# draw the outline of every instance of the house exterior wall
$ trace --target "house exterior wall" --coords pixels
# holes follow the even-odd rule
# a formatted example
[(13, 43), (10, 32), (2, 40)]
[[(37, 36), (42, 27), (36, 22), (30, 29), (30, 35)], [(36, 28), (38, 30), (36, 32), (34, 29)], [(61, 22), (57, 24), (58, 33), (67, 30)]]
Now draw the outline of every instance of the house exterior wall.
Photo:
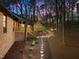
[(13, 29), (17, 32), (24, 32), (25, 28), (23, 23), (17, 22), (15, 22), (14, 25), (15, 29)]
[(18, 30), (18, 22), (14, 22), (14, 31), (17, 32)]
[(24, 25), (18, 22), (15, 22), (14, 26), (15, 30), (14, 28), (15, 34), (15, 41), (24, 41), (24, 27), (20, 26), (22, 25)]
[(15, 36), (13, 30), (13, 19), (8, 16), (7, 17), (7, 33), (3, 33), (3, 14), (4, 13), (0, 12), (0, 59), (2, 59), (6, 54), (15, 41)]
[(24, 41), (24, 32), (15, 32), (15, 41)]

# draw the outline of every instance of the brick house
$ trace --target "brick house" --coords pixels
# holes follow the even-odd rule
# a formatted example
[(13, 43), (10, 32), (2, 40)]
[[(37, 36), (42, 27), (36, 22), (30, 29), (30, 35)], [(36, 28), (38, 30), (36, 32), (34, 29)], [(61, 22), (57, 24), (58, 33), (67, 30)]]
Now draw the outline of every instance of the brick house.
[(19, 23), (15, 21), (18, 21), (18, 18), (14, 16), (16, 15), (14, 15), (9, 11), (5, 8), (3, 8), (5, 7), (0, 4), (0, 59), (4, 59), (3, 58), (11, 47), (14, 43), (16, 41), (15, 38), (15, 34), (14, 29), (15, 31), (15, 25), (16, 27), (15, 22), (16, 24)]

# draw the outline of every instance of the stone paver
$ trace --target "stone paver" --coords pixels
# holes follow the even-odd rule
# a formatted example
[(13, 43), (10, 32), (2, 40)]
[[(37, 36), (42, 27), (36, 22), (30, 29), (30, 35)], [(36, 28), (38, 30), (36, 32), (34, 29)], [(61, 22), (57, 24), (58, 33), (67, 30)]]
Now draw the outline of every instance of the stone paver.
[(23, 42), (15, 42), (14, 44), (10, 49), (6, 55), (3, 59), (22, 59), (23, 57), (22, 58), (23, 52), (22, 53), (23, 48), (23, 44), (24, 46)]
[[(31, 46), (30, 42), (27, 41), (25, 45), (24, 42), (20, 41), (22, 42), (18, 42), (14, 43), (14, 44), (10, 50), (9, 51), (4, 58), (5, 59), (41, 59), (41, 53), (40, 55), (41, 45), (40, 38), (38, 39), (39, 41), (39, 43), (34, 46)], [(32, 58), (29, 58), (29, 48), (33, 48), (33, 50), (31, 54), (32, 54)], [(47, 44), (46, 42), (45, 46), (47, 47), (43, 48), (45, 49), (45, 53), (46, 52), (50, 49), (46, 48), (49, 46), (46, 46)], [(49, 54), (49, 51), (45, 56), (49, 56), (47, 54)], [(39, 35), (39, 37), (40, 37), (40, 36)]]
[[(23, 54), (23, 59), (39, 59), (40, 58), (39, 51), (39, 44), (34, 45), (36, 46), (31, 46), (27, 43), (24, 49)], [(33, 48), (32, 54), (32, 58), (29, 58), (29, 48)]]
[[(4, 58), (5, 59), (39, 59), (40, 58), (39, 51), (39, 44), (34, 45), (36, 46), (32, 46), (29, 44), (24, 44), (24, 42), (18, 42), (14, 43), (14, 44), (8, 52)], [(33, 57), (32, 58), (28, 58), (29, 54), (29, 48), (33, 47), (31, 48), (33, 48), (33, 52), (32, 53)], [(27, 41), (27, 43), (28, 43), (28, 42)], [(25, 47), (24, 48), (24, 46), (25, 46)]]

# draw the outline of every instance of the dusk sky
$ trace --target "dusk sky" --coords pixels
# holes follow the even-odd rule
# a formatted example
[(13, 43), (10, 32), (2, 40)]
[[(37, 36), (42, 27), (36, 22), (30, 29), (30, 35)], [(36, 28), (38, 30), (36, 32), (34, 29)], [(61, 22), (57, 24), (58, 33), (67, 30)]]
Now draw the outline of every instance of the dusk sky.
[[(18, 10), (16, 8), (16, 4), (12, 5), (10, 5), (11, 11), (15, 12), (13, 13), (21, 14), (20, 10), (20, 6), (21, 5), (17, 4)], [(29, 3), (28, 2), (31, 0), (22, 0), (23, 6), (23, 13), (25, 13), (24, 3), (25, 4), (27, 5), (28, 4), (29, 7)], [(43, 1), (45, 0), (36, 0), (36, 6), (37, 4), (40, 5), (45, 2)], [(27, 12), (28, 14), (32, 12), (32, 10), (28, 9)]]
[[(17, 14), (21, 14), (20, 10), (20, 6), (21, 5), (17, 4), (18, 8), (18, 10), (16, 10), (16, 5), (11, 5), (10, 8), (11, 6), (11, 11), (12, 11)], [(27, 6), (27, 3), (29, 7), (29, 1), (31, 0), (22, 0), (23, 6), (23, 13), (25, 13), (25, 9), (24, 4), (26, 4)], [(36, 0), (36, 5), (40, 6), (43, 2), (44, 4), (44, 1), (48, 1), (49, 2), (45, 2), (48, 3), (50, 2), (48, 0)], [(49, 4), (47, 5), (50, 7), (51, 7), (52, 12), (55, 6), (54, 7), (53, 2), (52, 4), (50, 1), (51, 5)], [(27, 12), (28, 14), (32, 12), (33, 11), (28, 8)], [(65, 0), (66, 5), (67, 3), (67, 1), (69, 0)], [(53, 1), (54, 0), (52, 0), (52, 1)], [(49, 8), (48, 7), (48, 9), (49, 9)]]

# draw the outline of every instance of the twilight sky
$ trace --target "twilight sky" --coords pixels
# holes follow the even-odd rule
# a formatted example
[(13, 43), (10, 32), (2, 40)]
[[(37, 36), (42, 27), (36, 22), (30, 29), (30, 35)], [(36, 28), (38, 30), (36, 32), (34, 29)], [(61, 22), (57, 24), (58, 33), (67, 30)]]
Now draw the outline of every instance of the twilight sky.
[[(17, 8), (16, 9), (16, 5), (11, 5), (10, 7), (12, 12), (13, 11), (14, 13), (21, 14), (20, 9), (21, 8), (19, 4), (17, 4)], [(28, 4), (29, 7), (29, 3), (28, 2), (31, 0), (22, 0), (23, 6), (23, 13), (25, 13), (24, 3), (25, 4), (27, 5)], [(43, 1), (49, 1), (45, 3), (47, 3), (50, 1), (48, 0), (36, 0), (36, 5), (40, 5), (39, 6), (43, 3), (45, 2)], [(51, 5), (48, 4), (50, 8), (51, 7), (52, 7), (51, 9), (52, 11), (52, 8), (55, 9), (53, 8), (54, 6), (52, 2), (51, 1)], [(33, 11), (28, 8), (27, 12), (28, 14), (32, 12)], [(65, 0), (66, 3), (68, 0)], [(55, 0), (50, 0), (53, 1)], [(70, 1), (71, 0), (69, 0), (69, 1)], [(48, 8), (48, 9), (49, 9), (49, 8)]]
[[(18, 2), (17, 6), (16, 8), (16, 4), (12, 5), (10, 5), (11, 11), (17, 14), (21, 14), (20, 9), (21, 8)], [(28, 2), (31, 0), (22, 0), (23, 6), (23, 13), (25, 13), (24, 3), (25, 4), (27, 5), (28, 4), (29, 7), (29, 3)], [(44, 3), (44, 0), (36, 0), (36, 4), (40, 5), (40, 4)], [(27, 12), (28, 14), (32, 12), (32, 10), (28, 9)]]

